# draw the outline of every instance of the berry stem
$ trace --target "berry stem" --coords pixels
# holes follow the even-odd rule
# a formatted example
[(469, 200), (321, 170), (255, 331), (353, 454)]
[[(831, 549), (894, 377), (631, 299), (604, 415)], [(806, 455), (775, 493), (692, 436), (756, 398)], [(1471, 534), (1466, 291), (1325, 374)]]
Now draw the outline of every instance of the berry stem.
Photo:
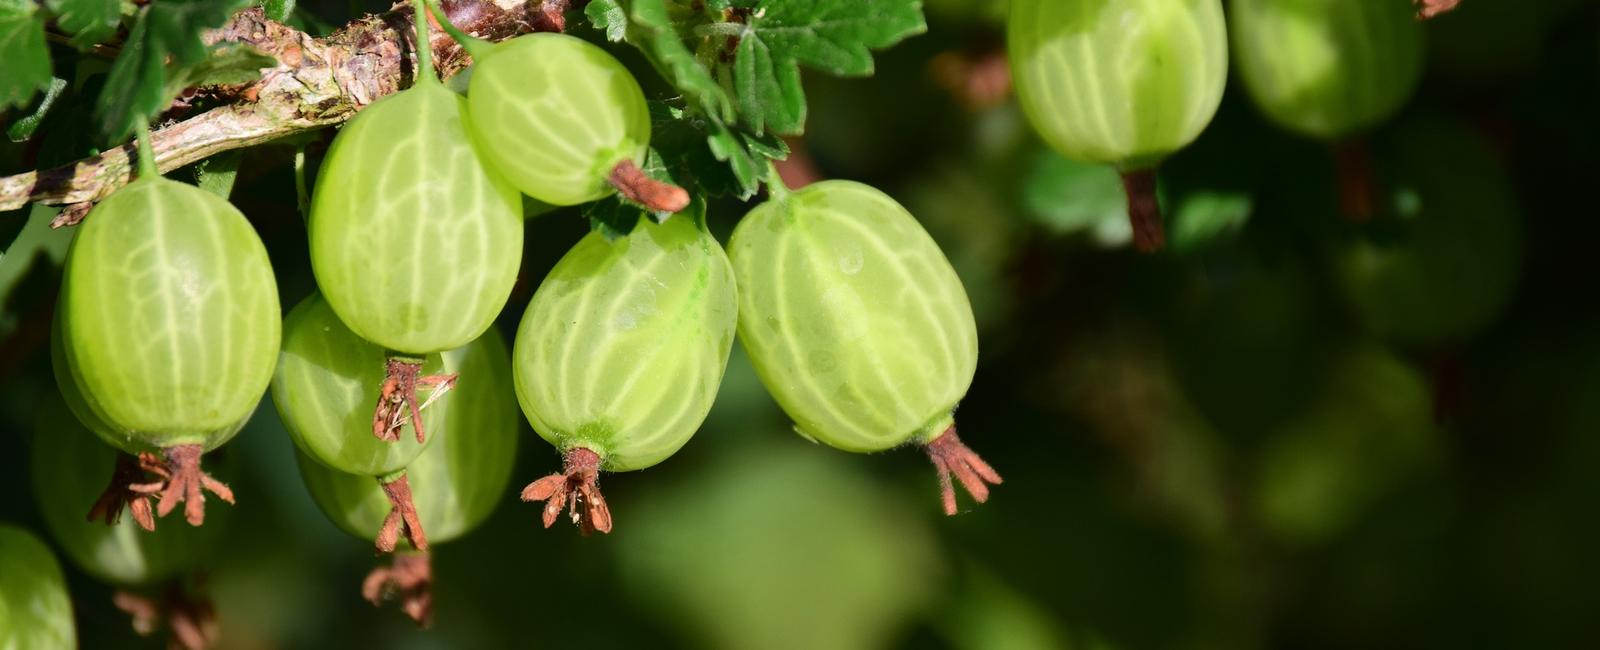
[(546, 501), (542, 519), (545, 528), (551, 527), (564, 509), (568, 511), (571, 518), (585, 536), (593, 532), (609, 533), (612, 529), (612, 518), (598, 484), (601, 456), (588, 448), (576, 447), (565, 454), (563, 472), (545, 476), (525, 487), (521, 494), (523, 502)]
[(1127, 198), (1128, 214), (1133, 232), (1136, 249), (1144, 253), (1151, 253), (1161, 250), (1165, 244), (1164, 227), (1157, 192), (1157, 176), (1154, 168), (1121, 172), (1121, 178)]
[(432, 625), (432, 580), (431, 557), (426, 551), (397, 552), (393, 557), (390, 565), (377, 567), (365, 578), (362, 587), (362, 596), (376, 607), (388, 600), (399, 600), (403, 611), (421, 628), (426, 629)]
[[(438, 5), (437, 0), (413, 0), (420, 5), (425, 4), (436, 22), (450, 37), (461, 45), (474, 60), (480, 59), (491, 51), (494, 44), (472, 36), (455, 26), (444, 11)], [(419, 22), (424, 21), (427, 14), (419, 12), (417, 18)]]
[(416, 509), (407, 477), (402, 471), (400, 476), (389, 481), (379, 480), (380, 485), (391, 504), (391, 509), (385, 519), (375, 540), (377, 549), (384, 554), (394, 552), (402, 532), (413, 548), (419, 551), (425, 551), (429, 548), (426, 536)]
[(948, 515), (956, 515), (958, 511), (952, 475), (977, 503), (985, 503), (989, 495), (989, 484), (999, 485), (1003, 482), (999, 474), (975, 452), (963, 444), (957, 435), (956, 429), (953, 425), (943, 433), (926, 444), (924, 449), (938, 472), (943, 510)]
[(159, 176), (159, 171), (154, 158), (154, 151), (148, 127), (144, 120), (141, 116), (139, 126), (136, 132), (137, 147), (138, 173), (138, 178), (153, 178)]
[(613, 168), (608, 178), (609, 182), (624, 199), (643, 206), (654, 212), (675, 213), (681, 211), (689, 205), (690, 197), (684, 189), (673, 184), (651, 178), (634, 161), (625, 159)]
[(787, 199), (790, 192), (790, 188), (784, 180), (776, 161), (769, 159), (767, 162), (767, 174), (766, 183), (768, 193), (771, 199), (781, 202)]
[(414, 72), (415, 84), (419, 85), (431, 83), (440, 83), (433, 66), (431, 36), (429, 26), (428, 12), (425, 0), (413, 0), (414, 15), (413, 19), (416, 37), (415, 46), (416, 68)]
[(1365, 223), (1375, 216), (1374, 200), (1375, 192), (1370, 150), (1365, 139), (1357, 137), (1342, 141), (1332, 146), (1338, 182), (1340, 208), (1343, 216), (1352, 223)]

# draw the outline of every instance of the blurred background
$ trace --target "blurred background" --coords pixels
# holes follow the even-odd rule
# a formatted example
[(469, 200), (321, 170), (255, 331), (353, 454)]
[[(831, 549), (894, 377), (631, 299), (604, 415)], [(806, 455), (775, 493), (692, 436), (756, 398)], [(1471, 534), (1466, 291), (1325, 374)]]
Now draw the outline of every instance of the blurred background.
[[(514, 489), (558, 467), (559, 457), (525, 427), (513, 487), (487, 525), (435, 550), (435, 628), (421, 633), (393, 608), (377, 609), (360, 598), (359, 581), (377, 562), (369, 543), (337, 530), (313, 504), (297, 472), (292, 445), (269, 401), (215, 462), (240, 499), (227, 518), (205, 581), (216, 603), (224, 647), (491, 647), (950, 648), (1589, 647), (1600, 540), (1600, 308), (1592, 263), (1600, 227), (1591, 197), (1600, 142), (1600, 6), (1586, 0), (1473, 0), (1428, 24), (1428, 61), (1420, 90), (1399, 117), (1368, 135), (1378, 216), (1360, 225), (1343, 218), (1331, 148), (1272, 127), (1233, 80), (1215, 121), (1196, 143), (1167, 162), (1161, 180), (1171, 248), (1155, 257), (1134, 254), (1115, 172), (1062, 159), (1036, 140), (1008, 90), (1000, 4), (992, 0), (926, 0), (929, 31), (879, 55), (873, 79), (807, 78), (811, 115), (788, 178), (848, 177), (877, 185), (906, 204), (942, 244), (970, 292), (982, 335), (979, 373), (958, 415), (962, 437), (1005, 476), (989, 503), (949, 519), (939, 512), (933, 469), (915, 449), (860, 457), (796, 437), (737, 346), (711, 418), (685, 450), (656, 468), (603, 478), (617, 531), (583, 539), (572, 526), (538, 527), (538, 506), (518, 503)], [(0, 215), (0, 228), (26, 228), (0, 265), (0, 494), (0, 518), (45, 533), (27, 466), (37, 404), (53, 399), (47, 333), (68, 231), (48, 231), (51, 210)], [(233, 198), (268, 243), (286, 311), (313, 289), (288, 145), (246, 150)], [(531, 220), (523, 276), (497, 330), (508, 339), (540, 278), (588, 228), (573, 209)], [(160, 646), (161, 638), (137, 639), (104, 585), (66, 564), (83, 648)], [(40, 145), (0, 145), (0, 172), (13, 173), (82, 156), (69, 114)], [(303, 2), (302, 23), (315, 32), (379, 5)], [(713, 205), (712, 228), (723, 239), (749, 205)], [(313, 165), (332, 134), (309, 141)], [(636, 70), (648, 69), (632, 51), (616, 50)]]

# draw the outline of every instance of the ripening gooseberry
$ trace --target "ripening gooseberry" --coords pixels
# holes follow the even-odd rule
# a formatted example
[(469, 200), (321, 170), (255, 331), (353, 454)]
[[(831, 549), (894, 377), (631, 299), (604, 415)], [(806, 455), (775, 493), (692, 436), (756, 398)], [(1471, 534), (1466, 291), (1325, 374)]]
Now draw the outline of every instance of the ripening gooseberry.
[(229, 440), (252, 414), (270, 380), (278, 352), (281, 318), (274, 275), (264, 247), (245, 217), (225, 200), (196, 187), (159, 177), (146, 147), (141, 145), (141, 176), (97, 205), (78, 229), (67, 257), (52, 339), (57, 382), (81, 421), (102, 438), (126, 452), (139, 455), (142, 468), (158, 477), (160, 516), (184, 502), (188, 523), (200, 525), (204, 518), (203, 486), (231, 504), (231, 490), (199, 469), (202, 455)]
[[(400, 436), (392, 414), (407, 411), (417, 421), (416, 388), (422, 360), (426, 355), (466, 345), (488, 329), (507, 301), (520, 264), (523, 235), (522, 203), (517, 191), (481, 160), (469, 136), (465, 100), (438, 83), (428, 48), (418, 48), (417, 82), (409, 89), (383, 98), (358, 113), (336, 136), (317, 180), (308, 227), (312, 267), (323, 296), (351, 331), (389, 351), (388, 372), (371, 423), (374, 436), (394, 442)], [(426, 20), (418, 20), (418, 42), (428, 42)], [(413, 422), (417, 438), (425, 437), (425, 425)]]
[(977, 363), (977, 337), (973, 311), (959, 278), (939, 247), (903, 206), (878, 190), (856, 182), (832, 180), (778, 195), (752, 210), (737, 226), (728, 248), (739, 284), (739, 337), (764, 385), (793, 420), (800, 435), (849, 452), (876, 452), (911, 443), (923, 446), (939, 473), (945, 512), (956, 513), (952, 474), (979, 503), (987, 499), (989, 483), (1000, 483), (1000, 476), (956, 437), (953, 412), (970, 387)]
[(677, 212), (688, 206), (689, 195), (681, 188), (649, 178), (642, 170), (651, 135), (650, 116), (642, 89), (626, 67), (603, 49), (579, 38), (558, 33), (536, 33), (493, 44), (469, 36), (455, 29), (444, 16), (437, 16), (442, 26), (473, 55), (474, 64), (467, 94), (471, 129), (484, 156), (521, 191), (540, 201), (557, 206), (577, 205), (616, 194), (658, 212)]
[[(453, 389), (451, 408), (444, 413), (433, 443), (407, 467), (406, 474), (431, 547), (458, 538), (484, 522), (501, 500), (514, 466), (521, 416), (514, 393), (509, 349), (496, 331), (492, 330), (468, 346), (442, 353), (445, 369), (474, 379)], [(385, 491), (369, 477), (341, 472), (310, 459), (297, 453), (301, 474), (319, 508), (343, 530), (365, 540), (381, 527), (391, 506)], [(382, 602), (385, 592), (396, 592), (406, 613), (425, 627), (431, 615), (431, 564), (428, 552), (412, 550), (396, 552), (392, 565), (374, 569), (363, 585), (363, 594), (376, 605)]]
[[(272, 383), (273, 401), (290, 436), (301, 453), (331, 470), (362, 476), (367, 484), (380, 485), (388, 496), (387, 517), (375, 523), (365, 534), (377, 533), (378, 548), (390, 552), (402, 531), (407, 534), (416, 548), (427, 548), (425, 530), (418, 522), (406, 471), (437, 435), (424, 439), (398, 435), (393, 443), (363, 433), (368, 429), (370, 386), (383, 380), (385, 350), (355, 334), (342, 323), (326, 301), (315, 294), (302, 301), (285, 320), (283, 353)], [(441, 357), (432, 353), (419, 366), (427, 374), (419, 380), (435, 386), (435, 393), (453, 383), (455, 375), (444, 375)], [(451, 405), (447, 399), (419, 405), (420, 421), (430, 428), (441, 423)], [(404, 413), (394, 413), (392, 425), (396, 433), (411, 425)]]
[(549, 528), (567, 506), (584, 529), (609, 532), (612, 518), (598, 487), (598, 471), (629, 471), (650, 467), (670, 457), (692, 437), (709, 412), (725, 370), (736, 325), (736, 288), (727, 256), (701, 222), (677, 217), (659, 225), (643, 217), (630, 235), (611, 241), (597, 231), (586, 236), (559, 261), (537, 289), (519, 326), (514, 349), (514, 376), (519, 403), (536, 432), (565, 455), (565, 470), (533, 482), (521, 493), (524, 501), (545, 500), (544, 525)]
[(1137, 248), (1147, 252), (1163, 247), (1164, 233), (1156, 195), (1155, 168), (1162, 159), (1191, 143), (1210, 122), (1220, 103), (1227, 75), (1227, 39), (1220, 0), (1104, 0), (1097, 3), (1073, 0), (1012, 0), (1007, 39), (1015, 84), (1025, 112), (1044, 140), (1062, 155), (1079, 160), (1116, 166), (1123, 176)]

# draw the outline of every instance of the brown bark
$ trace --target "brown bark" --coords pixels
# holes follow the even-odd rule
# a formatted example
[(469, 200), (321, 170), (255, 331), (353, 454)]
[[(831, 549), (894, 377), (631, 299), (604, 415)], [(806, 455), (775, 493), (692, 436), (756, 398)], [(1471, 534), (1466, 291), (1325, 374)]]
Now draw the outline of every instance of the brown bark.
[[(235, 102), (160, 128), (151, 133), (157, 167), (164, 173), (221, 152), (262, 144), (282, 137), (343, 122), (378, 99), (409, 86), (415, 76), (413, 59), (414, 25), (409, 3), (385, 13), (356, 19), (328, 37), (318, 38), (266, 18), (259, 8), (245, 9), (205, 37), (208, 42), (240, 42), (276, 57), (280, 63), (255, 82), (233, 92)], [(134, 147), (131, 143), (66, 166), (0, 177), (0, 211), (18, 209), (31, 202), (69, 206), (81, 220), (85, 204), (99, 201), (130, 181), (134, 165)], [(550, 21), (544, 5), (565, 6), (566, 0), (517, 2), (512, 0), (440, 0), (444, 12), (456, 26), (480, 38), (496, 42), (530, 31), (556, 31), (561, 26)], [(466, 51), (438, 29), (431, 35), (434, 65), (443, 79), (452, 76), (471, 63)]]

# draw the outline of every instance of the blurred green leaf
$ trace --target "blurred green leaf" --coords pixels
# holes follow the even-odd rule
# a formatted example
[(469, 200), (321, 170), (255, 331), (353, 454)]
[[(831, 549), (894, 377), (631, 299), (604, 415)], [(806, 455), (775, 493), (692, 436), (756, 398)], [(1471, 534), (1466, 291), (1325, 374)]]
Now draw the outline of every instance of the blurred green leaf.
[(114, 35), (121, 19), (123, 4), (121, 0), (46, 0), (45, 5), (55, 16), (55, 23), (64, 31), (73, 35), (70, 41), (72, 45), (82, 48), (105, 42)]
[(846, 459), (789, 439), (788, 444), (737, 449), (640, 497), (632, 511), (632, 534), (615, 539), (621, 562), (620, 576), (639, 602), (685, 630), (697, 644), (720, 648), (823, 648), (845, 650), (885, 647), (916, 613), (929, 603), (942, 572), (928, 529)]
[(1052, 232), (1059, 234), (1068, 234), (1092, 229), (1106, 221), (1127, 221), (1127, 200), (1118, 174), (1113, 167), (1076, 161), (1049, 151), (1042, 151), (1027, 173), (1024, 183), (1022, 201), (1029, 215)]
[[(109, 74), (106, 84), (97, 103), (97, 120), (100, 133), (107, 143), (118, 142), (124, 139), (146, 120), (163, 112), (182, 89), (168, 85), (169, 76), (166, 63), (170, 56), (173, 84), (191, 77), (188, 70), (207, 61), (213, 52), (201, 38), (205, 30), (219, 26), (237, 9), (245, 4), (246, 0), (163, 0), (147, 6), (142, 10)], [(226, 57), (231, 48), (216, 48)]]
[[(736, 0), (730, 4), (736, 10), (744, 10), (744, 24), (722, 23), (737, 41), (733, 66), (733, 81), (742, 121), (755, 133), (765, 133), (768, 129), (783, 135), (797, 135), (805, 131), (806, 101), (800, 74), (800, 65), (838, 75), (860, 76), (873, 74), (874, 67), (870, 49), (889, 47), (907, 37), (927, 31), (919, 0)], [(712, 29), (706, 33), (722, 34), (724, 29)]]
[(0, 0), (0, 60), (4, 67), (4, 73), (0, 75), (0, 111), (26, 106), (35, 93), (46, 90), (51, 83), (51, 58), (45, 41), (44, 18), (32, 0)]
[(1169, 244), (1173, 250), (1180, 251), (1191, 250), (1224, 235), (1239, 232), (1248, 221), (1254, 209), (1254, 200), (1248, 193), (1228, 190), (1197, 190), (1181, 196), (1167, 218)]

